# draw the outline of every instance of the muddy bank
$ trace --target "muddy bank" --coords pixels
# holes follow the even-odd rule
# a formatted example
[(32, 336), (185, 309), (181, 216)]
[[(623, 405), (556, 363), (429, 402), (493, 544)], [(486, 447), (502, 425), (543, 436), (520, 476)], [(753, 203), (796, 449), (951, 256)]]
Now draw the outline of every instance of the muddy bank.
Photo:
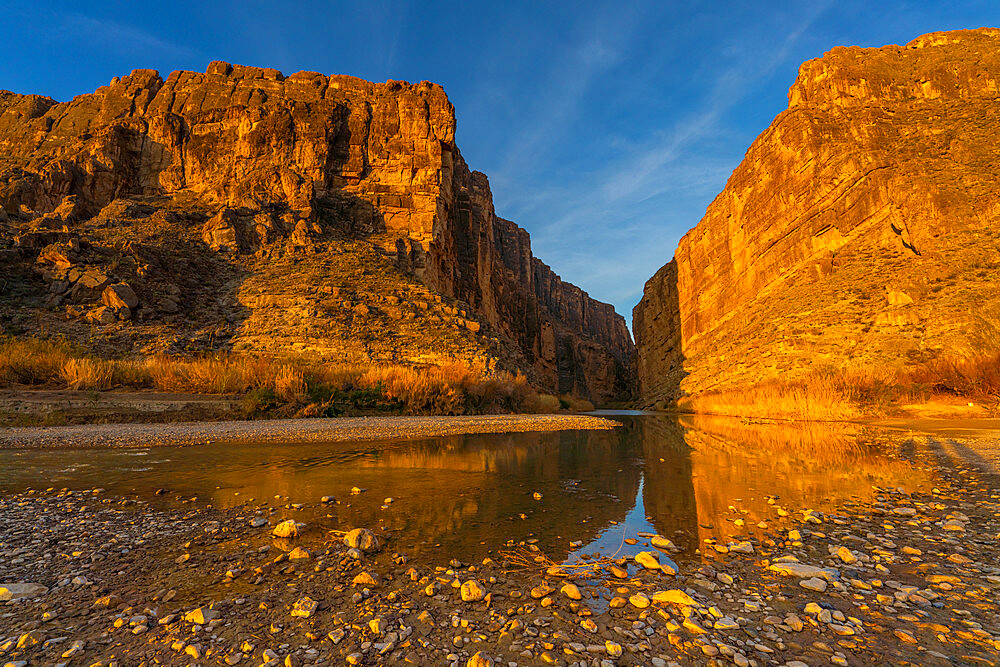
[[(208, 665), (417, 664), (714, 665), (996, 664), (1000, 643), (999, 496), (992, 480), (968, 462), (932, 448), (913, 464), (935, 474), (936, 488), (911, 494), (880, 487), (870, 499), (846, 502), (824, 512), (770, 497), (772, 511), (751, 529), (737, 500), (726, 518), (738, 532), (719, 542), (686, 543), (673, 536), (621, 535), (644, 546), (645, 556), (628, 559), (586, 557), (572, 566), (553, 569), (533, 542), (511, 543), (482, 561), (413, 562), (391, 532), (345, 533), (328, 530), (320, 520), (290, 527), (308, 508), (277, 497), (223, 510), (181, 497), (171, 510), (93, 490), (23, 492), (0, 498), (0, 584), (10, 584), (12, 601), (0, 604), (0, 659), (31, 664)], [(333, 508), (339, 499), (315, 499), (309, 506)], [(274, 537), (281, 525), (295, 537)]]
[(46, 427), (12, 427), (0, 429), (0, 448), (77, 447), (125, 447), (180, 446), (214, 443), (273, 444), (288, 442), (333, 442), (408, 439), (447, 435), (616, 428), (617, 422), (604, 418), (581, 415), (523, 415), (438, 416), (431, 417), (411, 416), (202, 422), (152, 424), (99, 424)]

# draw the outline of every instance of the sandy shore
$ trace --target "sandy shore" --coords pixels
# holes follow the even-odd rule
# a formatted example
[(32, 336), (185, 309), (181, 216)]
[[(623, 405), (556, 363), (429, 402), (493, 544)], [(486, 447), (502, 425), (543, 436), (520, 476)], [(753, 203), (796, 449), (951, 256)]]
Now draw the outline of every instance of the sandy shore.
[(212, 443), (272, 444), (286, 442), (330, 442), (410, 439), (459, 434), (573, 430), (581, 429), (602, 430), (615, 428), (617, 423), (609, 419), (580, 415), (523, 415), (436, 416), (405, 416), (211, 422), (190, 422), (155, 424), (99, 424), (52, 427), (14, 427), (0, 429), (0, 448), (83, 447), (124, 447), (179, 446)]

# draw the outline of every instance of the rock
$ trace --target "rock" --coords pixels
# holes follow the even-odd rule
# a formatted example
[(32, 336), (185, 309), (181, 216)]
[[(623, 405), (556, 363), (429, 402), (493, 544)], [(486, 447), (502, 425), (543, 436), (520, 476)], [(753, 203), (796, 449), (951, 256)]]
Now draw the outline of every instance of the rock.
[(825, 580), (817, 577), (800, 580), (799, 585), (805, 589), (823, 592), (825, 591), (828, 585)]
[(946, 531), (959, 532), (965, 532), (965, 527), (964, 523), (955, 519), (950, 519), (942, 524), (942, 530)]
[(350, 548), (356, 548), (364, 552), (376, 552), (380, 547), (379, 542), (376, 536), (369, 530), (362, 528), (357, 528), (348, 532), (344, 537), (344, 544)]
[(644, 594), (640, 592), (632, 595), (629, 598), (629, 603), (635, 607), (641, 609), (647, 608), (650, 604), (650, 598)]
[(249, 525), (252, 527), (257, 528), (262, 527), (268, 525), (268, 520), (263, 517), (255, 517), (250, 520)]
[(72, 658), (84, 652), (85, 644), (84, 640), (77, 640), (72, 643), (71, 647), (62, 653), (60, 657), (67, 658)]
[(201, 606), (187, 613), (184, 617), (185, 621), (189, 622), (196, 625), (204, 625), (213, 620), (220, 618), (221, 614), (216, 610), (209, 607)]
[(677, 551), (679, 550), (670, 539), (667, 538), (660, 535), (654, 535), (650, 542), (652, 546), (658, 549), (673, 551)]
[(307, 596), (305, 596), (296, 601), (292, 608), (291, 615), (294, 617), (308, 618), (315, 614), (318, 608), (318, 602)]
[(292, 538), (297, 537), (299, 533), (298, 526), (295, 521), (291, 519), (287, 519), (282, 521), (276, 525), (272, 532), (275, 537), (284, 538)]
[[(120, 272), (132, 269), (152, 292), (164, 277), (179, 283), (184, 272), (205, 289), (205, 304), (195, 292), (156, 299), (159, 312), (170, 315), (180, 303), (216, 324), (230, 324), (207, 304), (221, 294), (214, 266), (200, 254), (208, 251), (242, 256), (252, 283), (288, 287), (287, 295), (249, 294), (237, 318), (249, 324), (236, 337), (254, 350), (261, 341), (321, 339), (321, 347), (343, 353), (353, 349), (355, 333), (374, 337), (390, 358), (486, 356), (491, 348), (478, 322), (505, 323), (496, 329), (510, 362), (549, 392), (566, 391), (599, 401), (631, 398), (634, 348), (624, 317), (561, 278), (532, 254), (529, 236), (521, 227), (496, 215), (487, 178), (467, 166), (455, 142), (456, 113), (443, 88), (431, 83), (371, 83), (347, 76), (283, 76), (274, 70), (219, 63), (206, 72), (177, 72), (166, 78), (151, 70), (137, 70), (90, 94), (54, 106), (40, 96), (9, 93), (0, 109), (0, 143), (4, 148), (4, 201), (18, 233), (32, 229), (26, 219), (50, 210), (34, 227), (72, 227), (97, 243), (107, 241), (93, 230), (113, 228), (120, 247), (105, 248)], [(393, 304), (395, 294), (385, 294), (385, 313), (371, 302), (354, 303), (356, 322), (344, 323), (323, 313), (300, 317), (298, 312), (321, 311), (301, 278), (326, 275), (330, 234), (366, 238), (374, 234), (395, 239), (389, 248), (342, 247), (348, 268), (361, 267), (358, 293), (380, 291), (391, 271), (390, 289), (410, 289), (411, 280), (395, 280), (402, 271), (423, 283), (406, 301), (438, 302), (449, 309), (447, 325), (425, 318), (421, 336), (384, 336), (383, 320), (411, 316), (416, 309)], [(186, 331), (183, 321), (171, 317), (162, 340)], [(197, 249), (184, 238), (193, 226), (200, 239)], [(341, 286), (318, 294), (346, 300)], [(86, 228), (78, 224), (92, 211), (100, 211)], [(206, 219), (203, 206), (216, 203)], [(303, 266), (286, 261), (294, 253)]]
[(652, 601), (659, 604), (668, 604), (676, 606), (696, 606), (697, 602), (686, 593), (678, 589), (653, 592)]
[(619, 644), (608, 639), (605, 643), (605, 650), (608, 656), (612, 658), (617, 658), (621, 657), (622, 653), (622, 646)]
[(730, 553), (735, 553), (750, 554), (754, 553), (753, 545), (749, 542), (744, 541), (741, 542), (730, 544), (727, 547)]
[[(981, 195), (964, 184), (992, 181), (992, 168), (972, 156), (997, 151), (996, 134), (977, 140), (979, 112), (996, 93), (991, 82), (1000, 68), (1000, 36), (993, 29), (927, 34), (904, 47), (836, 48), (802, 65), (788, 95), (788, 107), (755, 140), (699, 223), (681, 239), (671, 259), (645, 285), (643, 297), (632, 313), (642, 406), (704, 391), (748, 386), (767, 376), (793, 383), (807, 380), (815, 367), (816, 350), (823, 350), (823, 364), (864, 370), (912, 366), (916, 350), (932, 348), (943, 358), (960, 358), (993, 333), (993, 324), (969, 315), (967, 296), (992, 294), (993, 278), (970, 263), (957, 265), (953, 259), (996, 227), (997, 217), (976, 215), (1000, 202), (1000, 189), (991, 186)], [(791, 345), (773, 329), (780, 311), (782, 332), (810, 330), (808, 345)], [(848, 284), (860, 294), (888, 296), (870, 301), (844, 299), (841, 290)], [(946, 275), (948, 289), (925, 288)], [(919, 347), (912, 344), (913, 331), (921, 331)], [(938, 147), (939, 136), (957, 137)], [(863, 349), (846, 342), (864, 340)], [(952, 63), (946, 75), (941, 62)]]
[(0, 602), (40, 597), (46, 595), (49, 589), (42, 585), (35, 583), (4, 583), (0, 585)]
[(157, 307), (160, 312), (167, 314), (173, 314), (178, 312), (180, 308), (178, 303), (175, 299), (167, 297), (160, 300)]
[(739, 624), (733, 619), (727, 616), (723, 616), (715, 621), (713, 625), (714, 629), (719, 630), (731, 630), (739, 628)]
[(568, 598), (572, 600), (582, 600), (582, 594), (579, 589), (575, 584), (571, 583), (567, 583), (561, 588), (561, 592)]
[(40, 630), (32, 630), (19, 635), (16, 645), (16, 649), (20, 651), (20, 650), (32, 648), (44, 642), (46, 637), (44, 633)]
[(104, 289), (101, 299), (103, 304), (114, 310), (127, 309), (134, 309), (139, 305), (139, 300), (132, 288), (125, 282), (110, 285)]
[(846, 564), (852, 564), (856, 563), (858, 559), (851, 550), (844, 546), (841, 546), (837, 549), (836, 554), (839, 559)]
[(379, 585), (379, 581), (377, 577), (371, 573), (367, 572), (361, 572), (352, 579), (352, 586), (374, 587)]
[(80, 275), (77, 281), (80, 286), (93, 290), (102, 290), (110, 281), (107, 275), (99, 269), (95, 268), (88, 268)]
[(460, 592), (462, 600), (466, 602), (476, 602), (482, 600), (486, 595), (485, 591), (478, 581), (474, 580), (469, 580), (461, 585)]
[(673, 575), (677, 574), (677, 569), (675, 564), (670, 559), (663, 556), (666, 562), (660, 562), (661, 555), (657, 552), (648, 551), (638, 552), (634, 558), (635, 562), (647, 569), (659, 570), (667, 574)]
[(466, 667), (494, 667), (495, 663), (493, 658), (481, 651), (477, 651), (466, 663)]
[(118, 318), (114, 310), (105, 306), (101, 306), (89, 312), (86, 317), (88, 321), (98, 324), (106, 325), (114, 323)]
[(301, 547), (297, 547), (288, 553), (288, 559), (293, 560), (308, 559), (312, 557), (309, 551)]
[(802, 563), (790, 562), (782, 562), (769, 565), (768, 570), (786, 576), (790, 576), (802, 578), (809, 578), (818, 577), (831, 582), (835, 577), (836, 573), (832, 571)]

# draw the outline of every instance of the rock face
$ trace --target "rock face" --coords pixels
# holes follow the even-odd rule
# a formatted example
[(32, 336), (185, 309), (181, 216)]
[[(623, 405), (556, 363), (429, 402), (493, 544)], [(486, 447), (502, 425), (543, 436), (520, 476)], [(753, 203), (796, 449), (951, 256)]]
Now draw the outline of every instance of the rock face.
[[(169, 249), (211, 264), (221, 255), (243, 280), (263, 273), (280, 282), (269, 263), (292, 252), (311, 256), (337, 254), (338, 239), (362, 239), (443, 300), (443, 318), (481, 341), (479, 352), (493, 354), (555, 392), (579, 394), (600, 400), (628, 397), (634, 384), (634, 348), (624, 320), (609, 307), (563, 281), (532, 255), (527, 232), (495, 214), (486, 176), (469, 170), (455, 145), (455, 111), (440, 85), (390, 81), (379, 85), (351, 77), (302, 72), (285, 77), (279, 71), (213, 62), (206, 73), (174, 72), (164, 80), (153, 70), (140, 70), (63, 104), (40, 96), (0, 92), (0, 223), (24, 256), (30, 250), (50, 280), (67, 282), (73, 300), (79, 296), (77, 281), (68, 279), (81, 254), (122, 253), (125, 242), (144, 246), (148, 257), (167, 242), (155, 239), (155, 228), (184, 231)], [(134, 289), (140, 304), (161, 313), (184, 312), (184, 295), (164, 288), (144, 299), (144, 279), (119, 273), (113, 276)], [(405, 308), (406, 294), (396, 294), (376, 309), (390, 319), (401, 320), (422, 308)], [(128, 228), (111, 250), (80, 230)], [(369, 358), (421, 356), (415, 348), (402, 351), (376, 346)], [(250, 311), (242, 316), (253, 320), (259, 292), (241, 300), (237, 285), (232, 298)], [(371, 305), (352, 303), (346, 306), (361, 317), (372, 314)], [(258, 344), (251, 326), (241, 334), (251, 348)], [(214, 257), (185, 249), (212, 249)]]
[(682, 238), (672, 260), (646, 283), (644, 296), (633, 312), (641, 396), (645, 405), (669, 401), (683, 394), (744, 386), (767, 379), (793, 380), (830, 367), (845, 370), (900, 369), (941, 357), (965, 357), (1000, 349), (1000, 180), (1000, 31), (993, 29), (928, 34), (906, 45), (872, 49), (838, 48), (803, 65), (789, 93), (789, 105), (757, 139), (698, 225)]

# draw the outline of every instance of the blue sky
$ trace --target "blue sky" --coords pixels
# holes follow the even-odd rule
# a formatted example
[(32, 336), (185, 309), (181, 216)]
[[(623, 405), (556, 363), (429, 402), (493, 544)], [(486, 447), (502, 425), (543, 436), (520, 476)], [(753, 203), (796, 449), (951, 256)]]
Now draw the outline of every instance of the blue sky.
[(0, 2), (0, 40), (5, 44), (0, 66), (0, 89), (45, 94), (63, 101), (137, 68), (200, 70), (213, 60), (278, 68), (287, 74), (300, 70), (350, 74), (373, 80), (431, 80), (443, 85), (456, 107), (459, 126), (457, 142), (469, 165), (489, 175), (498, 213), (530, 231), (535, 255), (597, 298), (613, 303), (629, 322), (645, 280), (671, 258), (678, 239), (699, 220), (753, 140), (783, 108), (800, 63), (838, 45), (878, 46), (903, 43), (930, 31), (1000, 25), (1000, 4), (993, 0), (959, 2), (830, 0), (734, 2), (392, 2), (380, 1), (276, 3)]

